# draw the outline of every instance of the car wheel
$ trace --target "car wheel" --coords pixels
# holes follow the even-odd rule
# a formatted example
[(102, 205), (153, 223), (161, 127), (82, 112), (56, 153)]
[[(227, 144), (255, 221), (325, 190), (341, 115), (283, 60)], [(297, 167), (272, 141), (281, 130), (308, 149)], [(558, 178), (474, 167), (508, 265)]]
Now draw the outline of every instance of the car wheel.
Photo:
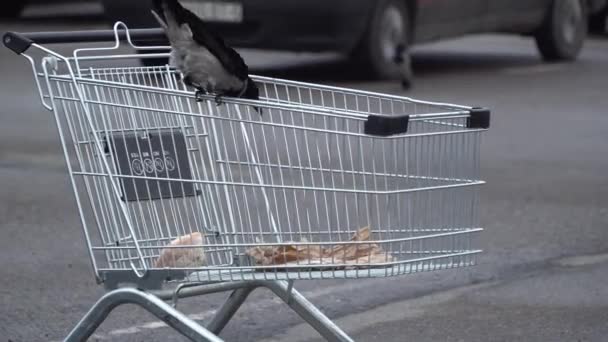
[(571, 61), (577, 59), (587, 35), (587, 15), (584, 1), (580, 0), (554, 0), (545, 20), (541, 28), (536, 35), (536, 41), (540, 52), (544, 59), (548, 61)]
[(608, 33), (608, 4), (607, 7), (591, 17), (589, 27), (592, 32), (598, 34), (604, 34)]
[(406, 46), (409, 42), (410, 32), (410, 20), (409, 13), (404, 1), (388, 0), (380, 1), (371, 19), (368, 27), (359, 44), (351, 55), (355, 62), (368, 70), (367, 74), (372, 77), (378, 79), (400, 79), (409, 78), (410, 61), (407, 55), (407, 50)]
[(22, 11), (25, 6), (26, 2), (24, 1), (19, 2), (13, 1), (7, 1), (6, 3), (1, 6), (3, 7), (1, 11), (0, 12), (0, 17), (3, 18), (12, 18), (10, 19), (18, 18)]

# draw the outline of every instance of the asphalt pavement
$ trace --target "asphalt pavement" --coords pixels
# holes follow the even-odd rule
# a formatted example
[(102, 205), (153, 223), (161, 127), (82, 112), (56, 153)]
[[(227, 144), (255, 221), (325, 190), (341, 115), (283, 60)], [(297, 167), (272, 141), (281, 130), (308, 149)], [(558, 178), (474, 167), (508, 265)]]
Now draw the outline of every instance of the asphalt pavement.
[[(293, 54), (244, 51), (244, 56), (256, 73), (409, 96), (421, 99), (487, 107), (493, 109), (492, 126), (484, 138), (482, 150), (482, 174), (488, 184), (483, 187), (481, 221), (486, 230), (478, 241), (485, 251), (477, 267), (379, 280), (298, 282), (297, 287), (358, 341), (411, 341), (605, 341), (608, 331), (608, 295), (606, 287), (608, 259), (608, 201), (608, 39), (591, 38), (577, 63), (543, 64), (531, 40), (521, 37), (483, 35), (417, 47), (414, 53), (415, 88), (406, 92), (396, 82), (372, 82), (359, 79), (357, 71), (332, 55)], [(41, 106), (27, 61), (4, 49), (0, 49), (0, 282), (0, 341), (59, 341), (105, 291), (93, 279), (52, 115)], [(309, 341), (318, 338), (290, 311), (265, 291), (254, 294), (221, 335), (228, 341)], [(98, 331), (93, 340), (128, 341), (179, 341), (184, 340), (141, 310), (127, 306), (116, 310)], [(0, 31), (11, 30), (31, 31), (105, 27), (96, 17), (81, 21), (27, 19), (21, 22), (0, 22)], [(179, 308), (198, 321), (206, 321), (224, 297), (216, 295), (182, 301)], [(58, 51), (68, 51), (69, 46), (58, 46)]]

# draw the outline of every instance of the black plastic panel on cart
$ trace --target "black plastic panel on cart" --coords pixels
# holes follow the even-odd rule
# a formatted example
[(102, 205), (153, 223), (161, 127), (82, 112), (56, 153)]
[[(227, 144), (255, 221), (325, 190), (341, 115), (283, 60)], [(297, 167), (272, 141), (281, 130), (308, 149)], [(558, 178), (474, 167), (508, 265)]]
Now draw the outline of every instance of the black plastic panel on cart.
[(129, 201), (148, 200), (194, 196), (196, 191), (193, 183), (180, 181), (166, 181), (146, 178), (193, 179), (188, 159), (185, 137), (181, 130), (143, 130), (136, 132), (115, 132), (106, 139), (106, 146), (113, 156), (113, 160), (116, 166), (118, 174), (128, 176), (143, 177), (141, 178), (120, 178), (123, 200)]

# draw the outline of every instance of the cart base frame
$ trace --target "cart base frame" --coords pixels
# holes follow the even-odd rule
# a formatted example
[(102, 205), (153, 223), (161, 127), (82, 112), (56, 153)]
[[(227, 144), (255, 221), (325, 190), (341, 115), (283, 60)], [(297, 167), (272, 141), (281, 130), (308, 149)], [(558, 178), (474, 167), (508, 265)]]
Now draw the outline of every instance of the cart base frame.
[[(115, 308), (123, 304), (134, 304), (146, 310), (164, 322), (176, 331), (192, 341), (200, 341), (219, 342), (224, 341), (218, 336), (252, 291), (261, 287), (267, 288), (282, 300), (323, 337), (329, 341), (354, 341), (317, 308), (293, 287), (293, 282), (281, 281), (244, 281), (204, 284), (186, 284), (179, 286), (174, 290), (158, 291), (154, 292), (129, 288), (121, 288), (109, 292), (99, 299), (78, 323), (66, 338), (66, 342), (86, 341)], [(205, 328), (179, 311), (174, 307), (177, 303), (177, 299), (227, 291), (233, 291)], [(175, 302), (173, 306), (164, 301), (171, 299)]]

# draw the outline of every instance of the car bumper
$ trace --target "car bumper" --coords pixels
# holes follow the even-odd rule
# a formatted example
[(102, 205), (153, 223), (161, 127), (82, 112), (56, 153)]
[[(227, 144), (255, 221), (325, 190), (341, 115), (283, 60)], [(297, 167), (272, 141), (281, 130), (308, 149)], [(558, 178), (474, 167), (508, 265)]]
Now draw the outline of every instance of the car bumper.
[[(229, 23), (209, 22), (209, 26), (222, 35), (228, 43), (235, 46), (244, 47), (309, 51), (350, 51), (359, 40), (365, 29), (375, 1), (365, 0), (275, 0), (241, 0), (243, 7), (243, 23)], [(105, 4), (108, 17), (111, 21), (121, 20), (131, 27), (154, 27), (158, 26), (147, 9), (151, 8), (151, 1), (134, 1), (106, 0)], [(281, 2), (279, 7), (276, 1)]]
[(281, 6), (276, 6), (273, 1), (263, 0), (244, 0), (244, 25), (235, 25), (235, 33), (224, 27), (217, 27), (222, 32), (226, 32), (226, 38), (235, 44), (245, 46), (297, 50), (338, 50), (343, 51), (350, 50), (358, 41), (366, 27), (368, 14), (374, 1), (366, 0), (309, 0), (305, 1), (297, 0), (282, 0)]

